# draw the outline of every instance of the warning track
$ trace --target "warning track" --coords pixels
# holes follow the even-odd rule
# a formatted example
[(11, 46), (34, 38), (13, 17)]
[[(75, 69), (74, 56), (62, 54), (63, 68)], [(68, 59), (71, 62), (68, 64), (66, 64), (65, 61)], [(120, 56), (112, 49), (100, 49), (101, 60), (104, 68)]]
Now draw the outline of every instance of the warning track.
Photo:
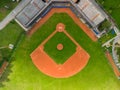
[(38, 28), (42, 26), (54, 13), (67, 13), (74, 21), (87, 35), (94, 41), (97, 41), (97, 38), (89, 27), (86, 26), (86, 24), (82, 23), (79, 18), (77, 18), (75, 14), (68, 8), (54, 8), (52, 9), (48, 12), (46, 16), (43, 17), (45, 18), (43, 18), (33, 26), (33, 27), (28, 33), (28, 35), (32, 35), (34, 32), (38, 30)]

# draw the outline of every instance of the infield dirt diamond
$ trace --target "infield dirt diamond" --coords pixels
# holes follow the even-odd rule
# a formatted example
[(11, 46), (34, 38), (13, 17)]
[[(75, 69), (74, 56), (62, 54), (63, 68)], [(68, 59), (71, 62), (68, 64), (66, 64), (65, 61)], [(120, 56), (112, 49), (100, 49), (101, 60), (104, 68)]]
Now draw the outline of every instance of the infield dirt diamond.
[(39, 70), (48, 75), (57, 78), (66, 78), (72, 76), (77, 73), (85, 67), (88, 61), (90, 56), (89, 55), (73, 38), (67, 33), (65, 29), (65, 25), (61, 23), (60, 22), (57, 26), (55, 31), (49, 36), (45, 39), (37, 49), (32, 52), (31, 57), (33, 61), (33, 62)]

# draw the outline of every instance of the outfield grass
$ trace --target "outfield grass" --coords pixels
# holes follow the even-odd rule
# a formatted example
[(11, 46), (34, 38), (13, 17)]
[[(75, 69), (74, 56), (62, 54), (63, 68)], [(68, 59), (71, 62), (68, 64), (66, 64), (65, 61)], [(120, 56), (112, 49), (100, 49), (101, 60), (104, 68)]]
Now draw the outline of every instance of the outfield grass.
[[(44, 49), (47, 54), (57, 63), (59, 64), (63, 64), (66, 60), (76, 52), (76, 45), (62, 32), (63, 33), (59, 32), (58, 32), (43, 46), (45, 46)], [(57, 49), (57, 45), (61, 43), (62, 45), (63, 43), (63, 47), (64, 47), (62, 51), (61, 49), (61, 51)]]
[[(120, 90), (120, 81), (116, 78), (110, 65), (104, 54), (104, 53), (101, 49), (101, 47), (98, 42), (94, 42), (79, 28), (67, 14), (62, 13), (60, 14), (55, 14), (31, 37), (24, 37), (19, 46), (14, 53), (13, 58), (14, 61), (11, 62), (11, 72), (8, 77), (9, 80), (2, 83), (6, 86), (0, 88), (0, 90)], [(66, 29), (75, 40), (89, 53), (90, 57), (89, 63), (87, 65), (83, 70), (74, 76), (64, 79), (56, 79), (45, 75), (38, 70), (34, 65), (30, 57), (31, 52), (48, 36), (54, 31), (56, 26), (60, 21), (66, 25)]]
[(120, 28), (120, 0), (113, 0), (115, 1), (111, 0), (96, 0), (99, 1), (104, 8), (111, 14), (113, 18), (116, 22), (119, 28)]

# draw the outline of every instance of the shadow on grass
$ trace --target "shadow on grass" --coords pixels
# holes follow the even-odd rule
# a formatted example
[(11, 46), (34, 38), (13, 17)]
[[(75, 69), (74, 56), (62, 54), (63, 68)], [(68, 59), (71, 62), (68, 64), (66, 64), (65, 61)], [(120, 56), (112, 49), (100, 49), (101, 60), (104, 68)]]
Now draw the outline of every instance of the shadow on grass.
[(23, 39), (26, 33), (25, 32), (24, 30), (23, 32), (21, 32), (16, 41), (16, 44), (15, 42), (14, 48), (11, 53), (9, 57), (9, 61), (8, 59), (9, 64), (8, 65), (3, 73), (0, 78), (0, 87), (4, 87), (5, 85), (2, 83), (6, 81), (7, 82), (11, 80), (7, 77), (12, 73), (12, 70), (11, 70), (13, 66), (12, 64), (15, 60), (14, 56), (13, 55), (20, 43)]
[[(6, 81), (6, 82), (10, 81), (8, 77), (10, 74), (11, 72), (12, 74), (12, 70), (11, 69), (13, 66), (11, 62), (10, 61), (6, 69), (0, 78), (0, 87), (3, 87), (4, 86), (3, 82)], [(12, 62), (15, 61), (15, 60), (12, 56)]]

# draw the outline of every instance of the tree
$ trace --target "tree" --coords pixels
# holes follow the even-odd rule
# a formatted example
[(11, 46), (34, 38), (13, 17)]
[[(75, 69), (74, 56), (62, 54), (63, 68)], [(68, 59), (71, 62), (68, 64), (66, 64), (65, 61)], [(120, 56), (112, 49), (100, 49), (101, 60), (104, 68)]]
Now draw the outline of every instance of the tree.
[(106, 20), (104, 21), (100, 24), (98, 28), (100, 31), (107, 30), (110, 28), (111, 24), (108, 20)]

